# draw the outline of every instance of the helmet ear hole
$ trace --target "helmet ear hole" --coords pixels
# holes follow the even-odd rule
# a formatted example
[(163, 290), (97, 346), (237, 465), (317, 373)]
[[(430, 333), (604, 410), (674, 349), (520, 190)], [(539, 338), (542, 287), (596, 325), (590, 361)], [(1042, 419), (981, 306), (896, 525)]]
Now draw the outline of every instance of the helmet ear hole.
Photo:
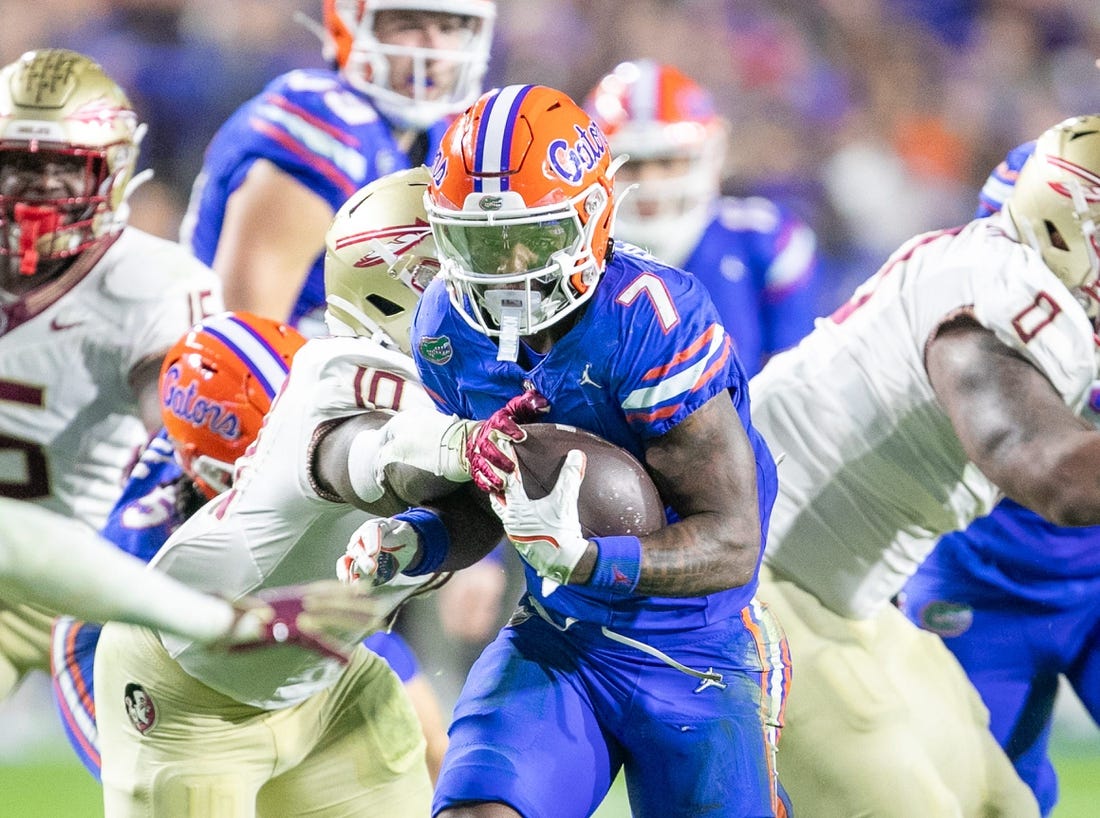
[(374, 307), (385, 316), (389, 317), (402, 313), (405, 308), (391, 300), (374, 293), (366, 295), (366, 300)]
[(1054, 247), (1060, 250), (1068, 251), (1069, 247), (1062, 235), (1055, 225), (1049, 220), (1044, 220), (1045, 225), (1050, 243)]

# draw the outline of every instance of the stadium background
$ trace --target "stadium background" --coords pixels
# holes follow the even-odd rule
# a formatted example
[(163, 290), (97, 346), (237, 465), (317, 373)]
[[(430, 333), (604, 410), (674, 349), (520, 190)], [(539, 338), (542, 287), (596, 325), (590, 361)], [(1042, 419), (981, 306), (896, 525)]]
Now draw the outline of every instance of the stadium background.
[[(825, 263), (820, 312), (827, 313), (901, 242), (919, 231), (962, 223), (972, 213), (978, 187), (1007, 150), (1071, 114), (1100, 111), (1100, 4), (1092, 0), (498, 0), (499, 16), (488, 85), (539, 81), (580, 97), (619, 60), (646, 57), (672, 63), (711, 89), (732, 126), (727, 188), (732, 194), (763, 194), (793, 206), (817, 230)], [(150, 127), (141, 158), (157, 175), (135, 195), (133, 223), (173, 239), (205, 145), (221, 120), (274, 76), (293, 67), (322, 65), (318, 41), (294, 14), (320, 19), (319, 0), (0, 0), (0, 62), (7, 63), (29, 48), (64, 45), (94, 56), (128, 92)], [(34, 678), (0, 708), (0, 815), (99, 816), (97, 789), (63, 744), (44, 679)], [(1100, 815), (1100, 733), (1071, 697), (1063, 694), (1054, 741), (1064, 794), (1054, 818)], [(449, 706), (474, 647), (455, 653), (432, 642), (433, 602), (428, 601), (406, 618), (406, 628), (445, 704)], [(599, 815), (614, 818), (628, 813), (619, 789)]]

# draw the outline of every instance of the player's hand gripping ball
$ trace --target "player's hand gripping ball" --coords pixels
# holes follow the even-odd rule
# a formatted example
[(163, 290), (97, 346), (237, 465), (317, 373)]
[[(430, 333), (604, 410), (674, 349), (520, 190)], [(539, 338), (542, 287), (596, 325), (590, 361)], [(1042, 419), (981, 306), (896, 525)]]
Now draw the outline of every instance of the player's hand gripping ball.
[(584, 538), (621, 535), (645, 536), (666, 525), (664, 505), (654, 484), (643, 466), (630, 452), (594, 434), (564, 424), (530, 423), (521, 427), (527, 434), (523, 441), (514, 443), (512, 447), (527, 497), (533, 500), (545, 497), (554, 487), (569, 450), (578, 449), (587, 456), (578, 498), (578, 516)]

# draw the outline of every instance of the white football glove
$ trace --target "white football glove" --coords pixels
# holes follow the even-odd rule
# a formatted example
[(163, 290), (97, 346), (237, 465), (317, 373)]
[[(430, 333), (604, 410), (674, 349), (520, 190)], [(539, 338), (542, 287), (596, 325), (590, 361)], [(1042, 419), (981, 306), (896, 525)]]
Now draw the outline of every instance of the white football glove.
[(390, 518), (372, 518), (363, 523), (351, 536), (344, 555), (337, 562), (336, 570), (338, 579), (345, 584), (354, 585), (367, 578), (372, 586), (386, 584), (412, 563), (418, 553), (419, 539), (416, 529), (406, 521)]
[(465, 454), (467, 440), (477, 421), (459, 419), (455, 414), (449, 416), (433, 410), (414, 410), (401, 410), (382, 427), (384, 438), (379, 450), (377, 465), (380, 480), (383, 467), (390, 463), (400, 463), (420, 469), (455, 482), (466, 482), (471, 480)]
[(583, 535), (579, 519), (578, 500), (586, 463), (586, 456), (581, 450), (570, 450), (554, 487), (545, 498), (530, 500), (523, 487), (519, 468), (506, 476), (503, 496), (493, 493), (490, 497), (493, 509), (500, 518), (507, 536), (522, 557), (543, 579), (543, 594), (548, 595), (561, 585), (566, 584), (589, 544)]

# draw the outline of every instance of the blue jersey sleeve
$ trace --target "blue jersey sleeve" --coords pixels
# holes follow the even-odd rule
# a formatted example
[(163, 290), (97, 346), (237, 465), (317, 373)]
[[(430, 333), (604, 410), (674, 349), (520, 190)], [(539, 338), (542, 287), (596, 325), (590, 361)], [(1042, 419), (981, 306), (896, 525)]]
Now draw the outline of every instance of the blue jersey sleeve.
[(598, 304), (603, 301), (616, 322), (605, 321), (605, 327), (617, 329), (620, 348), (609, 364), (610, 375), (622, 412), (632, 431), (644, 440), (662, 435), (720, 392), (727, 389), (738, 395), (746, 390), (745, 376), (709, 293), (696, 278), (683, 272), (622, 254), (617, 265), (610, 265)]
[(403, 683), (407, 683), (420, 673), (419, 663), (411, 648), (401, 636), (394, 632), (378, 631), (367, 637), (363, 642), (364, 646), (371, 650), (383, 658)]
[(979, 196), (979, 203), (975, 214), (976, 218), (987, 217), (999, 211), (1010, 194), (1024, 164), (1035, 150), (1035, 140), (1022, 144), (1011, 150), (1003, 161), (993, 170), (981, 189)]
[(722, 321), (749, 376), (754, 375), (771, 355), (796, 343), (813, 328), (818, 294), (818, 262), (816, 234), (808, 225), (787, 209), (763, 197), (738, 198), (724, 197), (715, 203), (714, 216), (684, 267), (701, 280), (714, 301)]
[(184, 521), (178, 500), (179, 481), (183, 474), (173, 455), (173, 449), (163, 429), (147, 446), (133, 470), (127, 484), (102, 529), (101, 534), (120, 549), (146, 562), (150, 561), (164, 543)]
[[(182, 232), (193, 253), (205, 263), (212, 264), (222, 229), (227, 203), (257, 160), (266, 160), (324, 200), (335, 211), (357, 190), (375, 178), (410, 166), (410, 157), (397, 144), (388, 123), (378, 114), (367, 97), (354, 90), (335, 71), (314, 69), (292, 71), (273, 80), (260, 94), (244, 103), (218, 130), (207, 149)], [(318, 253), (293, 313), (294, 320), (324, 304), (323, 253)], [(441, 121), (427, 131), (428, 156), (437, 147), (447, 124)]]

